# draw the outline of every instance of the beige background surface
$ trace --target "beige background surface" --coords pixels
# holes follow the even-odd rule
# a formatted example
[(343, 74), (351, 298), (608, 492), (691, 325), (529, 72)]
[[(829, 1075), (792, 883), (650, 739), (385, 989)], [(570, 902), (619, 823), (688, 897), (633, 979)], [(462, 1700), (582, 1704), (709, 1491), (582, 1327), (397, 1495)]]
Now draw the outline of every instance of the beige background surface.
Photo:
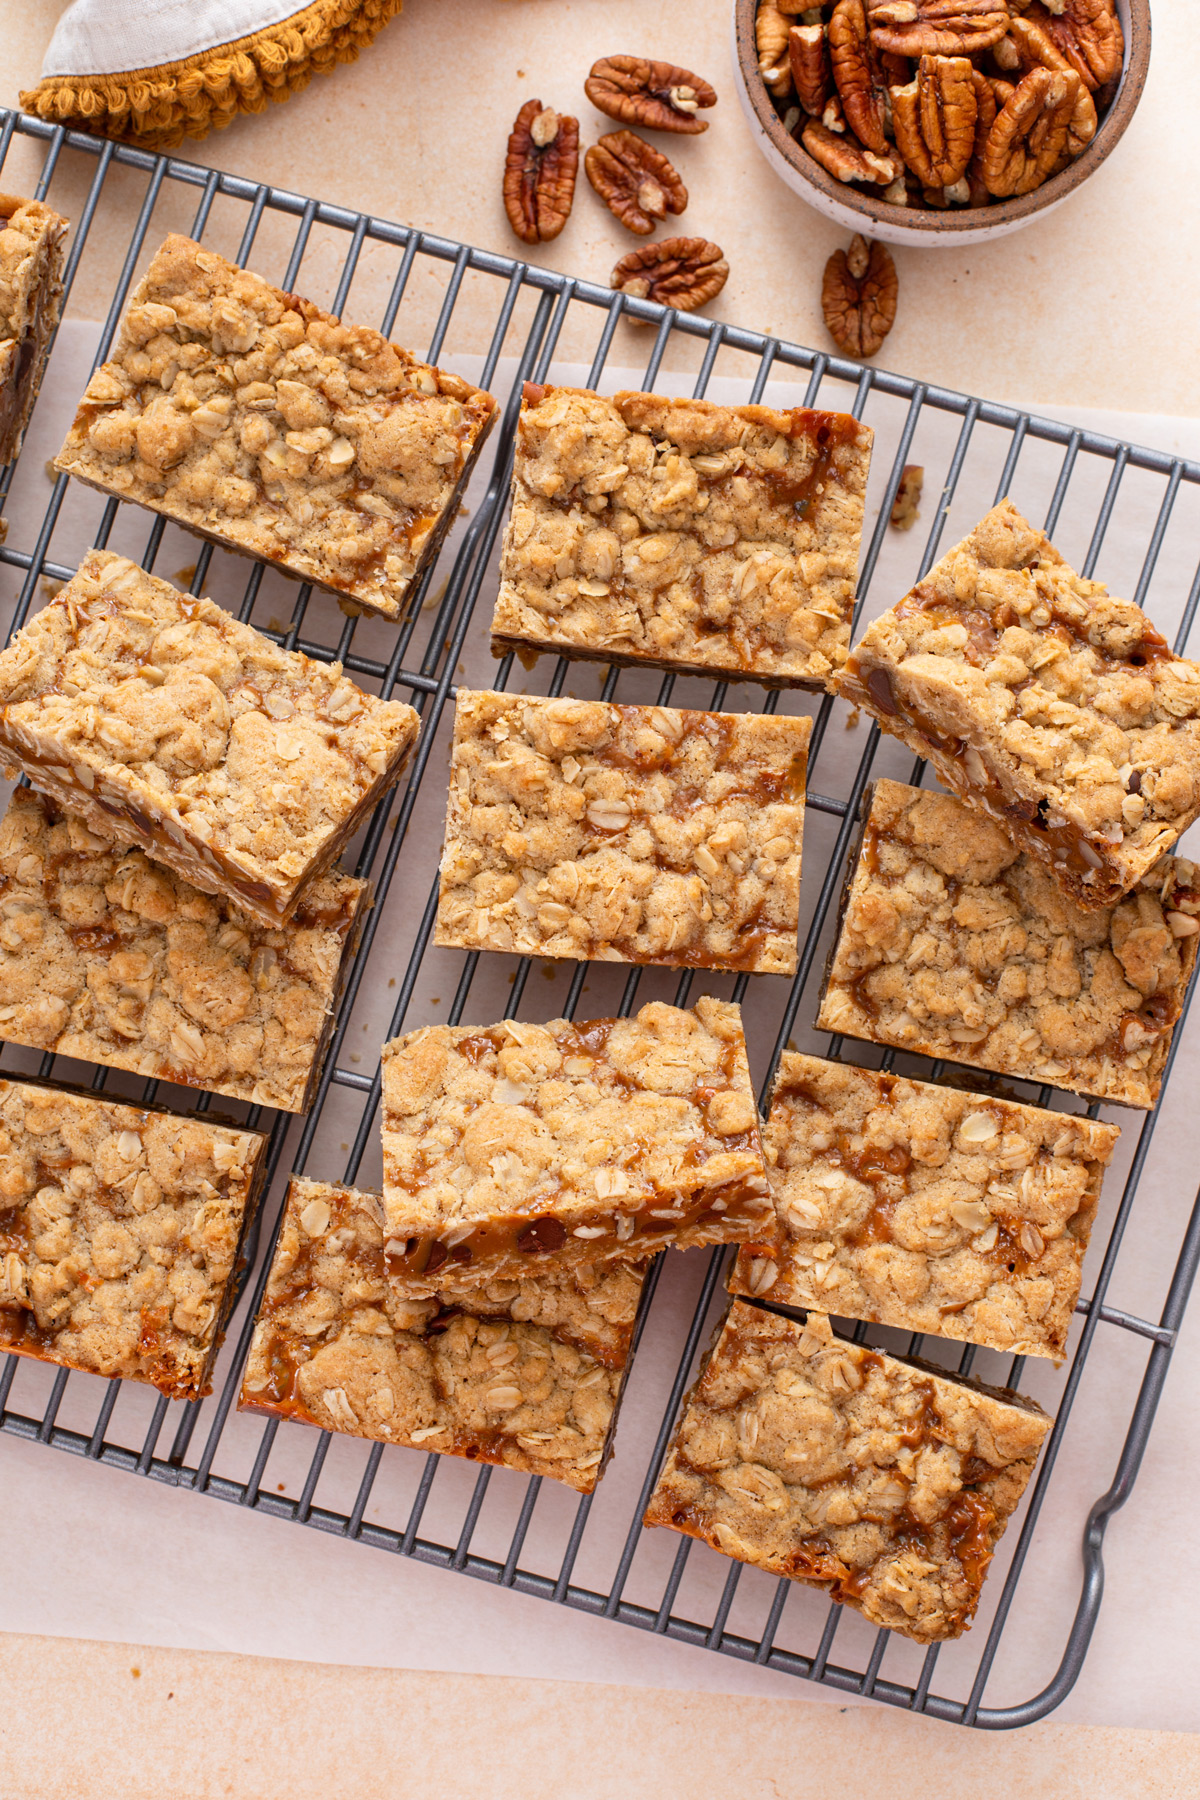
[[(9, 1442), (0, 1456), (0, 1504), (20, 1528), (9, 1542), (23, 1568), (5, 1624), (172, 1642), (245, 1643), (244, 1620), (272, 1612), (294, 1655), (354, 1661), (355, 1609), (382, 1611), (390, 1588), (398, 1605), (386, 1659), (403, 1665), (418, 1638), (427, 1667), (544, 1667), (529, 1646), (557, 1631), (563, 1670), (590, 1633), (608, 1686), (286, 1662), (11, 1635), (0, 1639), (0, 1791), (6, 1796), (237, 1796), (385, 1794), (449, 1777), (466, 1794), (592, 1796), (721, 1792), (789, 1796), (818, 1783), (834, 1800), (884, 1778), (896, 1799), (986, 1790), (1013, 1794), (1175, 1796), (1200, 1785), (1195, 1738), (1052, 1722), (1014, 1737), (981, 1738), (870, 1708), (812, 1704), (781, 1677), (769, 1678), (774, 1699), (688, 1688), (749, 1688), (737, 1666), (473, 1588), (477, 1601), (433, 1621), (446, 1578), (386, 1560), (197, 1501)], [(728, 65), (728, 0), (414, 0), (359, 66), (180, 154), (516, 255), (498, 197), (504, 138), (518, 105), (532, 93), (580, 116), (585, 143), (605, 126), (582, 96), (582, 78), (596, 55), (629, 48), (681, 60), (713, 80), (722, 99), (706, 137), (669, 145), (693, 194), (680, 228), (718, 239), (734, 273), (713, 314), (827, 348), (817, 302), (822, 263), (843, 236), (789, 193), (757, 158), (733, 94)], [(1200, 50), (1189, 7), (1159, 4), (1151, 82), (1129, 136), (1084, 193), (1052, 220), (983, 250), (896, 253), (901, 282), (900, 318), (880, 360), (890, 367), (997, 398), (1200, 417), (1200, 362), (1192, 342), (1200, 238), (1179, 209), (1171, 173), (1196, 161)], [(1192, 1725), (1196, 1569), (1187, 1492), (1195, 1490), (1195, 1385), (1180, 1353), (1133, 1511), (1109, 1534), (1110, 1589), (1084, 1685), (1062, 1716)], [(602, 282), (628, 239), (582, 182), (570, 226), (537, 260)], [(0, 104), (34, 81), (61, 4), (0, 0)], [(37, 1557), (51, 1556), (59, 1589), (74, 1575), (78, 1605), (70, 1628), (39, 1615)], [(97, 312), (111, 272), (101, 248), (81, 266), (75, 315)], [(314, 1605), (279, 1601), (285, 1562), (310, 1577)], [(147, 1621), (165, 1567), (178, 1571), (175, 1606)], [(7, 187), (40, 160), (36, 147), (17, 143), (4, 173)], [(355, 297), (372, 317), (370, 246)], [(1179, 1549), (1167, 1583), (1154, 1545)]]

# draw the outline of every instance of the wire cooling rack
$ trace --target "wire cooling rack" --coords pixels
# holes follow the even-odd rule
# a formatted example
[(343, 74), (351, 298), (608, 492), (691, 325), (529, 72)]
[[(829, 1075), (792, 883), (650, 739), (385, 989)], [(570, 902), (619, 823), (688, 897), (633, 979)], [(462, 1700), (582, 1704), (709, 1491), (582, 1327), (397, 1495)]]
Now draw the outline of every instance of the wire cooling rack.
[[(46, 478), (40, 465), (0, 473), (11, 529), (0, 555), (0, 618), (16, 630), (48, 582), (69, 578), (85, 545), (111, 543), (217, 597), (279, 641), (346, 664), (369, 688), (410, 698), (423, 715), (422, 739), (405, 788), (377, 810), (352, 852), (378, 891), (313, 1110), (303, 1120), (235, 1106), (232, 1114), (270, 1133), (271, 1188), (255, 1258), (207, 1401), (182, 1405), (141, 1387), (3, 1358), (0, 1430), (96, 1461), (833, 1688), (975, 1727), (1011, 1728), (1049, 1713), (1077, 1680), (1101, 1603), (1105, 1525), (1134, 1485), (1200, 1253), (1200, 1208), (1179, 1195), (1155, 1221), (1157, 1254), (1120, 1269), (1140, 1308), (1128, 1311), (1108, 1300), (1140, 1184), (1154, 1164), (1156, 1119), (1117, 1111), (1125, 1132), (1085, 1272), (1090, 1279), (1064, 1369), (846, 1323), (847, 1334), (1035, 1392), (1058, 1419), (1023, 1507), (1000, 1549), (973, 1633), (957, 1643), (923, 1652), (798, 1584), (767, 1577), (669, 1532), (643, 1532), (639, 1521), (688, 1382), (720, 1308), (725, 1251), (661, 1257), (653, 1270), (609, 1471), (594, 1496), (581, 1499), (552, 1482), (237, 1414), (234, 1401), (288, 1171), (368, 1184), (377, 1174), (378, 1043), (425, 1021), (626, 1012), (649, 997), (685, 1002), (705, 990), (743, 1001), (752, 1054), (765, 1083), (787, 1041), (838, 1055), (841, 1046), (811, 1032), (822, 960), (863, 788), (876, 772), (922, 777), (875, 728), (850, 730), (842, 703), (542, 660), (526, 688), (814, 714), (800, 966), (794, 982), (463, 955), (431, 948), (446, 742), (456, 679), (500, 687), (525, 678), (511, 660), (487, 661), (488, 602), (522, 380), (568, 379), (605, 387), (618, 363), (636, 365), (635, 385), (684, 391), (671, 368), (690, 365), (690, 391), (733, 400), (781, 399), (853, 410), (878, 430), (858, 591), (878, 610), (933, 563), (948, 524), (967, 529), (992, 500), (1010, 491), (1088, 575), (1097, 568), (1187, 642), (1200, 598), (1200, 573), (1192, 573), (1200, 466), (717, 322), (677, 314), (591, 284), (261, 184), (0, 112), (0, 167), (19, 140), (26, 165), (42, 149), (36, 193), (72, 216), (65, 316), (51, 368), (79, 353), (77, 277), (112, 300), (71, 397), (111, 344), (130, 286), (167, 229), (181, 229), (357, 321), (370, 288), (383, 331), (470, 374), (503, 398), (503, 418), (460, 523), (400, 626), (347, 616), (326, 596), (178, 534), (144, 512)], [(195, 1105), (196, 1095), (4, 1045), (2, 1071), (66, 1079), (142, 1103)], [(887, 521), (905, 462), (923, 458), (928, 532), (900, 540)], [(1015, 1637), (1038, 1646), (1044, 1679), (1032, 1698), (1015, 1689), (1005, 1652)], [(1054, 1480), (1061, 1447), (1072, 1432), (1091, 1448), (1087, 1489)], [(1040, 1103), (1074, 1107), (1071, 1097), (1028, 1089)], [(170, 572), (170, 551), (196, 559)], [(1181, 1024), (1171, 1062), (1189, 1041)]]

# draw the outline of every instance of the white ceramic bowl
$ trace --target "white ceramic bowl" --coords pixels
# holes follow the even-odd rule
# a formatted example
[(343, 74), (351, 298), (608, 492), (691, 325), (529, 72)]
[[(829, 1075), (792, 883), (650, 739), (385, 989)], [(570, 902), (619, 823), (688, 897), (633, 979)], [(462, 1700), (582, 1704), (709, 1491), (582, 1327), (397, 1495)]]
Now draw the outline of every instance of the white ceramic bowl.
[(1150, 0), (1115, 0), (1125, 38), (1125, 63), (1120, 85), (1091, 144), (1069, 167), (1030, 194), (981, 207), (938, 210), (897, 207), (835, 180), (785, 130), (758, 71), (754, 29), (757, 0), (735, 0), (732, 9), (733, 62), (739, 100), (761, 153), (780, 178), (810, 205), (846, 229), (895, 244), (929, 247), (965, 246), (1014, 232), (1061, 206), (1113, 150), (1126, 129), (1141, 96), (1150, 61)]

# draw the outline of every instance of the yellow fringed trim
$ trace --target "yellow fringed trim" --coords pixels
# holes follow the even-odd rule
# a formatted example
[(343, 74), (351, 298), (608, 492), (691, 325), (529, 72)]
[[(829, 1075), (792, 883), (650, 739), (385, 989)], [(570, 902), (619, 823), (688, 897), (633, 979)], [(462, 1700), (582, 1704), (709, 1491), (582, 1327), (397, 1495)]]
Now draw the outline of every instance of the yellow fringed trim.
[(245, 37), (170, 64), (109, 75), (49, 76), (34, 89), (20, 94), (21, 106), (44, 120), (121, 140), (152, 151), (175, 149), (185, 137), (202, 140), (211, 130), (226, 128), (240, 112), (264, 112), (269, 101), (282, 101), (306, 87), (316, 73), (330, 73), (337, 64), (351, 62), (402, 9), (403, 0), (315, 0), (285, 20)]

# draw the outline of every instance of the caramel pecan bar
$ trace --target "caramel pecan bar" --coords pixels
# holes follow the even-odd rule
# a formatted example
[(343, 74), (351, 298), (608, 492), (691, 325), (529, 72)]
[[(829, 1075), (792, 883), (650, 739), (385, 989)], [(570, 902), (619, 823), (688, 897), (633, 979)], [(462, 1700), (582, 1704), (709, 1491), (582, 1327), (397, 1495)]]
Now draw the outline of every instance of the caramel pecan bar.
[(947, 787), (998, 822), (1020, 847), (1045, 864), (1079, 906), (1109, 907), (1139, 882), (1200, 813), (1200, 665), (1175, 655), (1138, 606), (1110, 596), (1103, 584), (1076, 575), (1041, 532), (1004, 501), (894, 608), (871, 625), (831, 685), (932, 764)]
[(442, 945), (545, 956), (792, 974), (796, 968), (800, 869), (809, 719), (537, 698), (459, 689), (435, 941)]
[(646, 1267), (630, 1261), (552, 1269), (460, 1286), (451, 1298), (396, 1283), (386, 1270), (384, 1206), (378, 1194), (293, 1178), (264, 1299), (257, 1319), (239, 1406), (366, 1438), (464, 1457), (558, 1479), (584, 1494), (594, 1490), (607, 1460)]
[(317, 1083), (346, 969), (360, 936), (368, 899), (368, 883), (328, 872), (309, 885), (286, 929), (265, 927), (227, 901), (203, 893), (111, 835), (102, 836), (31, 790), (18, 789), (0, 826), (0, 1036), (16, 1043), (291, 1112), (306, 1111)]
[(690, 1011), (651, 1002), (634, 1017), (537, 1025), (512, 1019), (490, 1029), (428, 1027), (386, 1045), (383, 1054), (383, 1167), (389, 1268), (403, 1281), (481, 1279), (650, 1254), (664, 1247), (740, 1241), (769, 1231), (772, 1214), (739, 1008), (705, 996)]
[(492, 626), (494, 649), (542, 650), (615, 663), (653, 666), (818, 690), (846, 658), (872, 432), (851, 416), (797, 408), (786, 412), (623, 391), (610, 399), (586, 390), (526, 385), (516, 444), (511, 517), (504, 540), (500, 591)]
[(667, 1526), (759, 1568), (821, 1587), (874, 1623), (926, 1644), (960, 1636), (972, 1622), (994, 1550), (1027, 1485), (1051, 1421), (1035, 1403), (1012, 1392), (958, 1379), (834, 1337), (827, 1316), (813, 1312), (803, 1324), (735, 1300), (683, 1414), (645, 1515), (645, 1524)]
[(100, 831), (136, 842), (190, 883), (223, 896), (267, 926), (289, 920), (309, 883), (330, 864), (368, 811), (397, 780), (420, 726), (413, 708), (363, 693), (334, 665), (282, 650), (205, 599), (191, 597), (108, 551), (92, 550), (76, 575), (0, 654), (0, 755), (63, 806)]
[(1134, 892), (1111, 908), (1084, 910), (1059, 886), (1041, 861), (1021, 852), (989, 818), (949, 796), (881, 779), (869, 797), (863, 841), (851, 878), (818, 1020), (818, 1028), (1142, 1108), (1153, 1106), (1195, 959), (1200, 928), (1200, 871), (1186, 859), (1166, 855), (1142, 878)]
[(0, 1350), (98, 1374), (147, 1382), (172, 1398), (195, 1399), (209, 1391), (211, 1371), (233, 1301), (233, 1278), (243, 1226), (253, 1210), (265, 1164), (266, 1137), (199, 1118), (185, 1118), (19, 1081), (0, 1079)]
[(62, 295), (62, 269), (67, 221), (41, 202), (0, 193), (0, 468), (16, 457), (40, 384), (49, 342), (58, 321)]
[(139, 503), (236, 552), (261, 558), (388, 618), (397, 618), (448, 528), (495, 413), (493, 396), (417, 359), (370, 328), (348, 325), (179, 235), (168, 236), (131, 300), (112, 357), (92, 376), (56, 466), (108, 494)]
[(982, 1345), (1012, 1354), (1063, 1357), (1103, 1177), (1120, 1134), (1115, 1126), (789, 1052), (782, 1059), (763, 1143), (777, 1216), (773, 1234), (742, 1248), (730, 1285), (732, 1292)]

